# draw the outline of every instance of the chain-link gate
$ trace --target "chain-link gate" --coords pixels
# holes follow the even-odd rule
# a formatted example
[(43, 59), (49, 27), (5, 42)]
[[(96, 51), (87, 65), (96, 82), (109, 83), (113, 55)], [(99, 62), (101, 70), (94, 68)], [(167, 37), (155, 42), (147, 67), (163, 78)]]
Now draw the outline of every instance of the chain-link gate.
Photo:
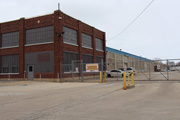
[(107, 74), (108, 80), (122, 80), (122, 73), (125, 72), (129, 73), (130, 70), (133, 70), (135, 75), (134, 79), (137, 80), (180, 80), (180, 59), (168, 59), (166, 60), (159, 60), (149, 61), (141, 60), (135, 61), (117, 62), (111, 62), (107, 63)]

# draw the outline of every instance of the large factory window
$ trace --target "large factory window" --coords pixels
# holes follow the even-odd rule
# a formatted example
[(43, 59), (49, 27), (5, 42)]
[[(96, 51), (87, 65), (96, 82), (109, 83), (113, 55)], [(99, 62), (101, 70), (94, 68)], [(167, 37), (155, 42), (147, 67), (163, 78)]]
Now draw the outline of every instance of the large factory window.
[[(103, 70), (102, 69), (102, 63), (101, 65), (103, 59), (103, 63), (104, 61), (104, 57), (102, 56), (96, 56), (96, 63), (99, 63), (99, 71)], [(105, 65), (105, 64), (104, 63), (104, 65)]]
[(13, 32), (9, 33), (3, 33), (2, 36), (2, 40), (1, 47), (14, 47), (19, 46), (19, 32)]
[(49, 42), (53, 42), (54, 40), (54, 27), (52, 26), (47, 26), (49, 27), (44, 27), (32, 29), (26, 30), (26, 45), (33, 44), (45, 43)]
[(82, 33), (82, 46), (85, 47), (92, 48), (92, 37), (89, 35)]
[(103, 40), (97, 38), (95, 39), (96, 41), (96, 50), (100, 50), (103, 51), (104, 49), (103, 44)]
[(63, 26), (63, 30), (64, 34), (63, 35), (63, 39), (64, 43), (70, 43), (68, 44), (78, 45), (77, 38), (77, 31), (67, 27)]
[(78, 63), (75, 62), (77, 60), (79, 60), (78, 55), (78, 53), (70, 52), (64, 52), (64, 57), (63, 55), (64, 61), (64, 72), (71, 72), (72, 70), (72, 60), (74, 60), (74, 66), (74, 70), (77, 66), (78, 68)]
[(83, 54), (82, 60), (83, 58), (83, 63), (93, 63), (93, 55), (91, 55)]
[(83, 63), (85, 63), (83, 66), (83, 71), (87, 70), (86, 69), (86, 63), (94, 63), (93, 60), (93, 55), (83, 54), (82, 59), (83, 59)]
[(102, 56), (96, 56), (96, 63), (101, 63), (103, 59), (103, 63), (104, 61), (104, 57)]
[(30, 53), (26, 53), (25, 55), (25, 59), (26, 71), (27, 69), (27, 65), (34, 65), (34, 72), (37, 73), (53, 72), (54, 72), (54, 53), (53, 51), (50, 51), (46, 52), (42, 52)]
[(19, 55), (5, 55), (7, 56), (2, 56), (1, 59), (1, 73), (18, 73), (19, 71)]

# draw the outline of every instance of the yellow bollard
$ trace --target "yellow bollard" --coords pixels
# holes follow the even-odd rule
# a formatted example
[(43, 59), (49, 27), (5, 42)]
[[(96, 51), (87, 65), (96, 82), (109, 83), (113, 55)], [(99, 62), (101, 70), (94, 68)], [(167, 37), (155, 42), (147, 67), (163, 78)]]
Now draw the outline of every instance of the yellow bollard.
[(124, 81), (123, 89), (126, 90), (126, 72), (124, 72), (123, 75), (123, 83)]
[(132, 81), (132, 86), (134, 86), (134, 73), (132, 73), (132, 79), (131, 77)]
[(104, 82), (106, 82), (106, 70), (104, 73)]
[(100, 72), (100, 83), (102, 83), (102, 72)]
[(128, 76), (128, 86), (130, 86), (130, 81), (129, 77), (131, 73), (129, 73)]

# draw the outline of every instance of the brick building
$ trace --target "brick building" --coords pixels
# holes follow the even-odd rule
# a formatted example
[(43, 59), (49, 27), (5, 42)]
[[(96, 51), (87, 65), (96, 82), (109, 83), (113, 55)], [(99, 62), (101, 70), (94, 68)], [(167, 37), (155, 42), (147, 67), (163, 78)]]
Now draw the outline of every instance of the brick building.
[[(6, 78), (10, 75), (14, 78), (27, 78), (29, 73), (33, 70), (33, 77), (38, 79), (41, 74), (41, 78), (58, 78), (58, 73), (60, 73), (60, 63), (65, 64), (71, 64), (71, 60), (83, 60), (84, 63), (93, 63), (100, 62), (102, 58), (105, 61), (106, 56), (105, 33), (80, 21), (73, 18), (69, 16), (58, 10), (51, 14), (32, 18), (28, 19), (22, 18), (18, 20), (2, 23), (0, 23), (0, 47), (1, 45), (0, 54), (0, 67), (1, 65), (0, 74), (0, 78)], [(67, 72), (64, 67), (61, 72)]]

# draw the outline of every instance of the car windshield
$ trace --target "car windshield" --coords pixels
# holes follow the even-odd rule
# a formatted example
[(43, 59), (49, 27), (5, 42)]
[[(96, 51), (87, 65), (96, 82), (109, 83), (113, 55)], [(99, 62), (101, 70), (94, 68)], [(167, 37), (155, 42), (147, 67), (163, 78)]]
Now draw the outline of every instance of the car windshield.
[(119, 70), (124, 71), (124, 69), (123, 68), (119, 68)]

